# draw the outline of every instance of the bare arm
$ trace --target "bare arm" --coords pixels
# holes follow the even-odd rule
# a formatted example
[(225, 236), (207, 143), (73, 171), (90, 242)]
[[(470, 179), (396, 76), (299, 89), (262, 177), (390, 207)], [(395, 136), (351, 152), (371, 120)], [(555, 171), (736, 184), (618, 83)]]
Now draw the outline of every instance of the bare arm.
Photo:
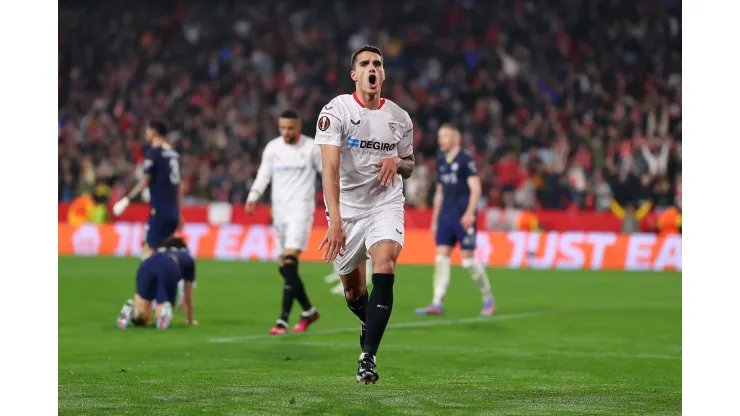
[(146, 157), (143, 164), (143, 174), (142, 178), (126, 196), (125, 198), (131, 200), (138, 196), (143, 190), (149, 186), (151, 179), (152, 173), (155, 168), (154, 162), (151, 154), (147, 153)]
[(329, 216), (330, 224), (341, 224), (341, 215), (339, 207), (339, 193), (340, 189), (339, 182), (340, 152), (340, 147), (331, 145), (321, 145), (322, 177), (323, 190)]
[(151, 159), (146, 159), (144, 163), (144, 168), (145, 172), (143, 176), (128, 194), (127, 194), (112, 206), (113, 215), (118, 216), (122, 214), (132, 199), (139, 195), (141, 192), (149, 186), (151, 179), (151, 170), (153, 165)]
[(149, 174), (145, 174), (144, 176), (134, 187), (127, 195), (127, 198), (133, 199), (140, 194), (143, 190), (149, 186), (151, 176)]
[(186, 318), (186, 322), (189, 324), (193, 324), (194, 320), (193, 295), (193, 282), (186, 280), (184, 283), (183, 306)]
[(664, 173), (667, 168), (670, 149), (670, 144), (667, 140), (662, 145), (660, 153), (657, 159), (657, 164), (658, 174)]
[(470, 189), (470, 195), (467, 208), (466, 209), (466, 214), (473, 215), (475, 214), (478, 203), (479, 202), (482, 190), (481, 189), (481, 184), (480, 177), (476, 175), (477, 176), (470, 176), (467, 178), (467, 182)]
[(654, 108), (648, 114), (646, 132), (646, 137), (651, 141), (655, 135), (655, 132), (657, 128), (657, 117)]
[[(179, 185), (178, 202), (178, 206), (181, 213), (184, 205), (184, 196), (185, 190), (183, 185), (181, 181)], [(180, 215), (180, 219), (182, 222), (182, 215)]]
[(669, 114), (668, 109), (667, 107), (662, 109), (661, 114), (661, 118), (659, 124), (657, 128), (657, 134), (662, 137), (663, 136), (667, 134), (668, 134), (669, 128)]
[(413, 153), (401, 159), (400, 160), (397, 171), (401, 176), (405, 180), (411, 177), (412, 174), (415, 167), (415, 159)]
[(646, 162), (648, 166), (649, 172), (654, 175), (658, 168), (658, 162), (656, 158), (652, 154), (644, 143), (641, 148), (642, 155)]

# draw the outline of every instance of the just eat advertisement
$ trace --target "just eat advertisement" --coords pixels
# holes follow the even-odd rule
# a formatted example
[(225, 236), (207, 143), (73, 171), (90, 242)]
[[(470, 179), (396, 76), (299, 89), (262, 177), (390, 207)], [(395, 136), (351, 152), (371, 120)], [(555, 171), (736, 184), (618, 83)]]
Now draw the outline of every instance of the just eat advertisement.
[[(483, 264), (490, 267), (548, 269), (571, 269), (649, 271), (682, 271), (682, 240), (680, 235), (624, 234), (605, 232), (516, 232), (481, 231), (477, 235), (476, 257)], [(273, 260), (277, 258), (274, 234), (271, 226), (234, 224), (216, 226), (203, 223), (187, 223), (181, 233), (195, 257), (225, 260)], [(58, 249), (60, 255), (93, 256), (139, 256), (144, 235), (144, 224), (123, 222), (99, 225), (94, 224), (72, 225), (60, 222), (58, 230)], [(399, 259), (400, 264), (433, 265), (435, 258), (435, 246), (433, 237), (427, 229), (406, 229), (405, 246)], [(302, 256), (303, 261), (322, 261), (318, 246), (326, 231), (325, 227), (314, 227), (311, 232), (306, 252)], [(459, 264), (460, 258), (457, 250), (453, 255), (453, 264)]]

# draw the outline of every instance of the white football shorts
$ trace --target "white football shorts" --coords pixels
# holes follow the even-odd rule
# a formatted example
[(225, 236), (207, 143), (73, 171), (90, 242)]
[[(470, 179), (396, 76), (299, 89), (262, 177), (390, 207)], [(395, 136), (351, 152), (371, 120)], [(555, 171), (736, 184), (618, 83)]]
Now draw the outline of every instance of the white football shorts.
[(389, 207), (388, 209), (369, 216), (352, 221), (342, 221), (346, 238), (346, 249), (338, 255), (334, 262), (339, 275), (347, 275), (355, 269), (365, 260), (369, 258), (369, 250), (376, 242), (384, 240), (394, 240), (402, 247), (404, 243), (404, 207)]
[(277, 253), (282, 256), (286, 249), (305, 251), (308, 243), (309, 236), (313, 222), (313, 215), (309, 216), (297, 216), (286, 216), (286, 218), (275, 218), (273, 224), (275, 236)]

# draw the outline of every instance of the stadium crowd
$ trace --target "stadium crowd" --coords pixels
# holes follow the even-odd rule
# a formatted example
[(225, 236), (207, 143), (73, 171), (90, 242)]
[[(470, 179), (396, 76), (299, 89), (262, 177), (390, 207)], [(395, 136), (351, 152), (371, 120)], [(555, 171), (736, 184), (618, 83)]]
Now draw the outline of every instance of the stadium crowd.
[(475, 155), (481, 167), (485, 206), (562, 209), (571, 207), (608, 211), (613, 203), (632, 208), (650, 200), (657, 209), (681, 205), (681, 6), (679, 1), (625, 2), (614, 0), (391, 1), (279, 0), (268, 2), (213, 1), (195, 2), (101, 2), (94, 6), (78, 7), (59, 3), (59, 201), (66, 201), (87, 192), (100, 201), (116, 200), (131, 186), (143, 157), (143, 127), (150, 118), (162, 118), (170, 124), (169, 138), (180, 153), (187, 203), (212, 200), (244, 203), (265, 143), (277, 135), (277, 117), (285, 108), (296, 108), (304, 121), (304, 134), (313, 135), (320, 107), (336, 95), (352, 91), (349, 56), (353, 50), (367, 43), (382, 47), (388, 77), (383, 94), (407, 109), (413, 118), (417, 169), (405, 187), (409, 206), (429, 206), (433, 189), (437, 130), (442, 122), (453, 122), (462, 129), (465, 147)]

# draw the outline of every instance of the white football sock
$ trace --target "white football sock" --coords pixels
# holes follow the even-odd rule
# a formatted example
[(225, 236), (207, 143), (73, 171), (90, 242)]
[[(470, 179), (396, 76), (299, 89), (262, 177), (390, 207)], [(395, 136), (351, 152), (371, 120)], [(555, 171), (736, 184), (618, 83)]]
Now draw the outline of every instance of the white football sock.
[(134, 304), (132, 300), (128, 300), (122, 307), (121, 312), (120, 310), (119, 314), (126, 313), (127, 319), (131, 319), (134, 313)]
[(434, 289), (433, 304), (437, 306), (442, 306), (450, 280), (450, 257), (446, 256), (437, 256), (435, 260), (434, 283)]
[(462, 259), (462, 265), (470, 274), (471, 278), (479, 288), (484, 299), (489, 299), (493, 297), (488, 277), (484, 268), (472, 258)]

